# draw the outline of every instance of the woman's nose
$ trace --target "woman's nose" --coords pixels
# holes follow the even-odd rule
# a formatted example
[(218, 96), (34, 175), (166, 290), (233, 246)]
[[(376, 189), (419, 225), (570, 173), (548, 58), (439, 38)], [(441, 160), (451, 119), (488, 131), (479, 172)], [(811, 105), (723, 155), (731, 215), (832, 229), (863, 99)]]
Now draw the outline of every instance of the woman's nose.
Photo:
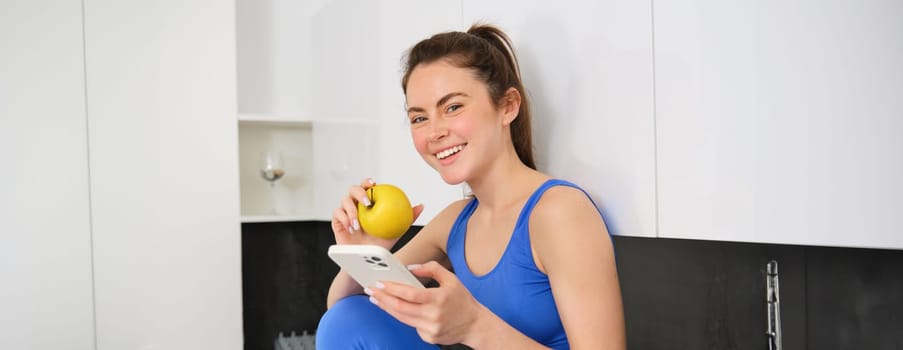
[(447, 126), (445, 122), (440, 120), (435, 120), (430, 127), (432, 127), (430, 135), (430, 140), (435, 141), (440, 140), (448, 135), (448, 130)]

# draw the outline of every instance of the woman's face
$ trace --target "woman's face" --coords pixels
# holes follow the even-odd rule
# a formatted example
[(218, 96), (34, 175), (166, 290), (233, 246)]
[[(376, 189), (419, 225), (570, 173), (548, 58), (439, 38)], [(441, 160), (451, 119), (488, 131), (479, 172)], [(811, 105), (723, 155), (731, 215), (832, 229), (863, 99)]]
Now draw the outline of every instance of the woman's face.
[(444, 181), (450, 184), (457, 184), (470, 179), (478, 172), (486, 167), (503, 146), (502, 130), (505, 130), (499, 111), (492, 102), (486, 85), (475, 77), (471, 70), (454, 66), (443, 60), (416, 66), (409, 77), (406, 96), (408, 117), (411, 125), (413, 143), (423, 159), (441, 175)]

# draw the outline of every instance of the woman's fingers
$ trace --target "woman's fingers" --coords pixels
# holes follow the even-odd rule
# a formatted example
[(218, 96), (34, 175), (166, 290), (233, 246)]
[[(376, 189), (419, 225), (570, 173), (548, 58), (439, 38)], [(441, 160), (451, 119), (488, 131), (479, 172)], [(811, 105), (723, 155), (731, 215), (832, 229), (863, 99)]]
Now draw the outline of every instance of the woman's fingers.
[(375, 181), (371, 178), (366, 178), (360, 183), (360, 187), (364, 188), (362, 189), (367, 189), (375, 185)]
[(370, 206), (371, 202), (367, 194), (366, 189), (375, 185), (372, 179), (367, 178), (363, 180), (360, 186), (352, 186), (349, 188), (348, 195), (342, 199), (341, 208), (344, 211), (346, 219), (342, 221), (346, 226), (349, 233), (353, 234), (361, 229), (358, 219), (357, 203), (360, 203), (366, 206)]
[(335, 234), (340, 234), (344, 233), (346, 234), (350, 233), (348, 229), (351, 225), (351, 224), (344, 210), (340, 207), (335, 209), (333, 215), (332, 224), (332, 228)]
[(388, 281), (384, 281), (382, 291), (387, 294), (408, 302), (416, 304), (422, 304), (429, 301), (429, 293), (424, 289), (417, 288), (402, 284)]
[(450, 271), (437, 262), (435, 261), (430, 261), (421, 265), (412, 265), (409, 269), (417, 278), (428, 278), (433, 279), (441, 286), (449, 285), (457, 282), (457, 277)]
[(349, 233), (353, 234), (360, 229), (358, 220), (358, 216), (357, 207), (355, 202), (351, 196), (347, 196), (342, 199), (341, 205), (341, 209), (344, 211), (348, 228)]
[(416, 328), (422, 327), (422, 321), (417, 317), (399, 311), (396, 305), (397, 301), (390, 298), (373, 296), (369, 299), (383, 310), (399, 321), (409, 326)]
[(365, 290), (370, 296), (372, 302), (404, 323), (417, 328), (417, 320), (424, 318), (422, 317), (424, 302), (429, 299), (428, 292), (422, 289), (418, 289), (408, 286), (385, 281), (383, 288), (372, 286)]
[(349, 195), (357, 202), (369, 207), (371, 204), (370, 199), (368, 195), (366, 190), (362, 187), (358, 186), (351, 186), (349, 190)]

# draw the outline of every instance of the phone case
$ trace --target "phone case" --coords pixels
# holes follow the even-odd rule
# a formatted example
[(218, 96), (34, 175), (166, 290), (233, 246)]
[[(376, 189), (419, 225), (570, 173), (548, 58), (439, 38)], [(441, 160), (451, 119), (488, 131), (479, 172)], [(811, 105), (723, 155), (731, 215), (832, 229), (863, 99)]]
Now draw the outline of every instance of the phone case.
[(363, 287), (371, 287), (378, 281), (390, 281), (405, 284), (419, 288), (424, 288), (420, 281), (385, 248), (374, 245), (331, 245), (328, 250), (328, 256), (356, 281)]

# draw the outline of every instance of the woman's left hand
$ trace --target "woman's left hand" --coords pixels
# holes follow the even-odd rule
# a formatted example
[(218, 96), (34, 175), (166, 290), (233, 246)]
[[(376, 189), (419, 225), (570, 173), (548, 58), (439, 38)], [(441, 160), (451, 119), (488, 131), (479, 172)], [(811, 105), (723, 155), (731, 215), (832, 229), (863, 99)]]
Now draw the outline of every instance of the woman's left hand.
[(386, 281), (383, 285), (371, 286), (364, 291), (371, 296), (371, 301), (400, 321), (415, 328), (424, 341), (435, 344), (449, 344), (462, 343), (467, 336), (478, 317), (485, 309), (470, 293), (455, 275), (435, 261), (431, 261), (425, 264), (411, 266), (411, 271), (416, 277), (434, 279), (440, 284), (438, 288), (421, 289)]

